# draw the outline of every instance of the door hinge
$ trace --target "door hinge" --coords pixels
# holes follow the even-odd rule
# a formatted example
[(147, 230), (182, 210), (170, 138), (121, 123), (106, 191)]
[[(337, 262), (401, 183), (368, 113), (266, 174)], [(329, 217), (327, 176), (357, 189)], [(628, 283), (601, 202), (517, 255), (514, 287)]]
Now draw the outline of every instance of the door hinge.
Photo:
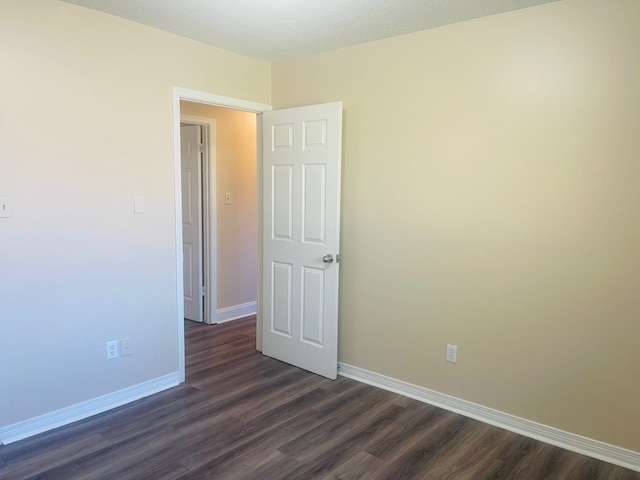
[(201, 296), (205, 296), (206, 295), (206, 291), (204, 286), (201, 286), (200, 289), (200, 294)]
[(204, 151), (204, 145), (203, 143), (199, 143), (198, 146), (198, 151), (199, 153), (203, 153)]

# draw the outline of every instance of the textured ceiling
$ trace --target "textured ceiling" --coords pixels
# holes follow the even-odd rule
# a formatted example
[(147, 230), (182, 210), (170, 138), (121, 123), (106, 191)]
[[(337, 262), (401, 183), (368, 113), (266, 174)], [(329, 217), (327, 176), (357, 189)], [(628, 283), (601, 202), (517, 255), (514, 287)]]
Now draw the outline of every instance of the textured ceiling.
[(550, 2), (558, 0), (62, 0), (128, 19), (251, 57), (273, 62), (289, 59), (463, 21)]

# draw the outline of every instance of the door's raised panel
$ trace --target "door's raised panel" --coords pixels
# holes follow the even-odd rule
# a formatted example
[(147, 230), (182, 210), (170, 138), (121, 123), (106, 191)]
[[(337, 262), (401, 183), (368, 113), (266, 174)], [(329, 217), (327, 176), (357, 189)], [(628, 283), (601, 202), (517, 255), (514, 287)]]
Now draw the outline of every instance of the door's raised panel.
[(272, 126), (272, 151), (293, 150), (294, 126), (293, 124), (279, 124)]
[(318, 148), (325, 149), (327, 145), (327, 119), (320, 119), (322, 120), (304, 121), (303, 124), (303, 150)]
[(273, 181), (272, 190), (272, 230), (274, 239), (287, 240), (292, 240), (293, 236), (293, 165), (274, 165), (272, 176)]
[(184, 156), (191, 156), (193, 152), (192, 146), (193, 142), (194, 141), (190, 138), (183, 138), (181, 142), (181, 155)]
[(303, 236), (303, 242), (308, 243), (321, 244), (325, 244), (325, 219), (326, 197), (326, 166), (322, 164), (303, 165), (302, 171), (303, 173), (303, 216), (302, 220)]
[(325, 273), (323, 269), (304, 267), (302, 269), (302, 280), (301, 284), (302, 294), (301, 317), (301, 341), (320, 347), (323, 347), (324, 293), (324, 277)]
[(183, 243), (183, 275), (184, 293), (184, 297), (189, 300), (194, 300), (194, 289), (192, 269), (194, 251), (193, 249), (193, 245), (188, 243)]
[(182, 221), (183, 225), (193, 225), (193, 211), (191, 186), (193, 181), (192, 177), (192, 173), (190, 169), (182, 169), (181, 181), (182, 193)]
[(293, 265), (286, 263), (272, 262), (272, 287), (271, 304), (272, 308), (271, 319), (271, 331), (289, 337), (292, 335), (292, 281)]

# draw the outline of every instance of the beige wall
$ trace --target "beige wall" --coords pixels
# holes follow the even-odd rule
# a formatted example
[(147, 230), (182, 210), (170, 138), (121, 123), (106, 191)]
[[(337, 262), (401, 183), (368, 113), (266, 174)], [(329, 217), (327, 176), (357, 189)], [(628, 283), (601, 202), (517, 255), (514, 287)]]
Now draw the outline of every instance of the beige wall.
[[(634, 0), (569, 0), (328, 53), (272, 66), (117, 18), (53, 0), (5, 0), (0, 3), (0, 87), (4, 93), (0, 113), (0, 193), (13, 199), (13, 219), (0, 219), (0, 322), (1, 380), (0, 428), (177, 371), (171, 89), (172, 85), (265, 103), (283, 107), (342, 99), (345, 105), (340, 360), (562, 429), (639, 451), (637, 400), (640, 396), (640, 301), (636, 292), (640, 279), (639, 237), (640, 115), (640, 4)], [(130, 336), (133, 340), (133, 356), (106, 362), (105, 341)], [(444, 363), (445, 343), (459, 345), (459, 364)], [(134, 194), (145, 195), (146, 214), (132, 215)]]
[[(640, 2), (633, 0), (568, 0), (277, 64), (272, 67), (274, 109), (342, 99), (345, 109), (344, 129), (340, 361), (585, 436), (639, 451), (640, 347), (640, 254), (640, 133)], [(457, 366), (444, 362), (446, 342), (459, 345)]]
[[(257, 247), (258, 243), (257, 228), (257, 189), (256, 114), (252, 113), (189, 102), (181, 102), (181, 113), (215, 120), (215, 144), (217, 227), (217, 309), (228, 308), (256, 301), (257, 293)], [(232, 194), (232, 205), (225, 205), (225, 196), (227, 192)]]
[[(4, 361), (0, 362), (0, 428), (178, 372), (172, 102), (172, 86), (176, 86), (270, 104), (270, 65), (98, 12), (52, 0), (3, 0), (0, 4), (0, 87), (3, 93), (0, 114), (0, 194), (12, 197), (13, 219), (0, 219), (0, 347)], [(105, 341), (131, 337), (134, 355), (107, 361)], [(146, 213), (133, 215), (133, 196), (144, 194)]]

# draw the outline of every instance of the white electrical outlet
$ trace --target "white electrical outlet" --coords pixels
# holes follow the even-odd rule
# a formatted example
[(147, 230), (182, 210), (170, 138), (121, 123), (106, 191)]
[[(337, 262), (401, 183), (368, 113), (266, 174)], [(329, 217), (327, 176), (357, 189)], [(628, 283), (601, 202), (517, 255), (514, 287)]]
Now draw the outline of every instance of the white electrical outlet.
[(457, 345), (447, 344), (446, 353), (446, 361), (452, 363), (457, 363)]
[(118, 344), (117, 340), (112, 340), (114, 341), (109, 341), (106, 343), (107, 353), (107, 359), (113, 359), (118, 357)]

